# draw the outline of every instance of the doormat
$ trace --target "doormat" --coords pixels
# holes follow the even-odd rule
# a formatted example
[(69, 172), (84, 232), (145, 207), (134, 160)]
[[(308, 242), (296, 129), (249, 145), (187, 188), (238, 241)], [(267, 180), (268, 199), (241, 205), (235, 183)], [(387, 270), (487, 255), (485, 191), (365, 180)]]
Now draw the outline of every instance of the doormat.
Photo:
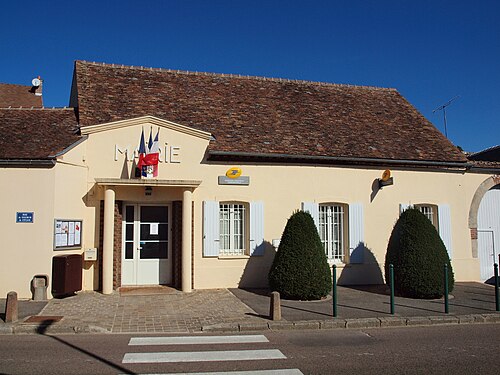
[(53, 323), (58, 322), (64, 317), (62, 316), (30, 316), (30, 317), (26, 319), (23, 323), (43, 323), (48, 325)]
[(160, 286), (132, 286), (120, 287), (119, 290), (120, 296), (137, 296), (152, 295), (171, 294), (180, 293), (178, 290), (172, 287), (159, 285)]

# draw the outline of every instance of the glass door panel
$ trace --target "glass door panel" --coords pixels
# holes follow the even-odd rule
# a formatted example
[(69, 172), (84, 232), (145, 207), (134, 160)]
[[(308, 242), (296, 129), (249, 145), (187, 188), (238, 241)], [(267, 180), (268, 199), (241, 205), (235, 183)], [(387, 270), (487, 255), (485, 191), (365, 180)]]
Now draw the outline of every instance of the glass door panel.
[(122, 281), (124, 285), (169, 284), (172, 280), (172, 269), (171, 256), (169, 232), (170, 232), (169, 221), (169, 206), (165, 205), (159, 206), (133, 204), (129, 204), (124, 206), (124, 220), (122, 225), (123, 236)]

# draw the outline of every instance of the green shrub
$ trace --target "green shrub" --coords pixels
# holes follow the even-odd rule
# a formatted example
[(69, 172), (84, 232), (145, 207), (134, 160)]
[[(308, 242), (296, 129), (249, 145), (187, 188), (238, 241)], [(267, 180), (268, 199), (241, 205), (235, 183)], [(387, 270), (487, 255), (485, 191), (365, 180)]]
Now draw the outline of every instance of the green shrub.
[(402, 213), (394, 227), (389, 242), (385, 262), (385, 275), (387, 284), (390, 284), (389, 269), (389, 263), (394, 265), (394, 288), (397, 295), (414, 298), (441, 298), (444, 294), (444, 264), (448, 264), (449, 293), (453, 290), (454, 278), (450, 260), (446, 248), (434, 226), (428, 218), (417, 209), (411, 208)]
[(319, 299), (327, 295), (332, 286), (331, 272), (328, 263), (325, 252), (312, 217), (308, 212), (297, 211), (289, 218), (285, 228), (269, 274), (269, 283), (272, 290), (277, 291), (285, 298), (303, 300)]

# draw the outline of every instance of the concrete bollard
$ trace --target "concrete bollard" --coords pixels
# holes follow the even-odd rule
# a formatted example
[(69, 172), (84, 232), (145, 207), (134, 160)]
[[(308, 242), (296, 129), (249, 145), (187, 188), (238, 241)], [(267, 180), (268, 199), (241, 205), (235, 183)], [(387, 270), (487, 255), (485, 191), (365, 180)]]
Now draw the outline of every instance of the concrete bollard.
[(7, 294), (7, 295), (5, 311), (5, 322), (7, 323), (16, 322), (18, 319), (18, 302), (17, 293), (13, 291), (12, 291)]
[(32, 288), (33, 298), (31, 298), (35, 301), (43, 301), (47, 300), (48, 277), (48, 275), (35, 275), (32, 280)]
[(281, 311), (280, 296), (279, 292), (273, 292), (271, 293), (270, 306), (270, 319), (274, 321), (277, 320), (281, 320)]

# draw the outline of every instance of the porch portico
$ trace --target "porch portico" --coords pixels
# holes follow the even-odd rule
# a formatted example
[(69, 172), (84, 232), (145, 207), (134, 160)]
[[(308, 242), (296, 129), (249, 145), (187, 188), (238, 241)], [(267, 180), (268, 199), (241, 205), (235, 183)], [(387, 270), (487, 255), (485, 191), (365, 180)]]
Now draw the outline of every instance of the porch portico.
[[(95, 178), (96, 185), (101, 186), (104, 191), (103, 240), (102, 238), (102, 292), (110, 295), (113, 291), (114, 258), (113, 254), (115, 247), (115, 206), (117, 199), (123, 199), (123, 197), (117, 197), (116, 191), (134, 187), (154, 188), (162, 190), (174, 188), (182, 190), (182, 230), (180, 262), (181, 276), (181, 286), (183, 292), (192, 292), (192, 229), (193, 215), (192, 210), (193, 192), (201, 183), (201, 181), (188, 180), (126, 179), (115, 179)], [(163, 203), (155, 199), (154, 203)]]

